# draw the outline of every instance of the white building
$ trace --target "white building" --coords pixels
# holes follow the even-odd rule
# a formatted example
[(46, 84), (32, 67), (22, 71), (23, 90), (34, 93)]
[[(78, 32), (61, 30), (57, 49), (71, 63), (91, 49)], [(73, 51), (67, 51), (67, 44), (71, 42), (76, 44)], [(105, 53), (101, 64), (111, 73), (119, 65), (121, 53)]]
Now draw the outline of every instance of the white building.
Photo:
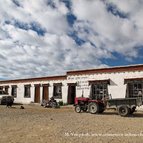
[(75, 96), (78, 97), (83, 95), (85, 97), (89, 97), (89, 96), (95, 99), (104, 97), (110, 95), (114, 98), (120, 98), (131, 97), (142, 96), (143, 90), (143, 65), (133, 65), (131, 66), (113, 67), (109, 68), (95, 69), (83, 70), (73, 71), (69, 71), (63, 76), (42, 77), (36, 78), (21, 79), (0, 81), (0, 88), (4, 90), (9, 94), (10, 94), (15, 97), (15, 102), (24, 103), (30, 103), (32, 102), (39, 103), (44, 99), (49, 100), (53, 95), (57, 101), (63, 101), (64, 103), (73, 104)]

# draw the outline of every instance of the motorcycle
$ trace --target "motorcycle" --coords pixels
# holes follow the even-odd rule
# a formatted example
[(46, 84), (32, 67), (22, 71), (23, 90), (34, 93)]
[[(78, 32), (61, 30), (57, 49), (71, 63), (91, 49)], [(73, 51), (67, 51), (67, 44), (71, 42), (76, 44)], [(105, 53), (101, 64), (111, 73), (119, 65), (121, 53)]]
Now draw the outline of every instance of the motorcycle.
[(60, 107), (56, 100), (55, 101), (54, 97), (51, 97), (49, 101), (45, 100), (42, 101), (41, 106), (43, 106), (45, 108), (59, 108)]

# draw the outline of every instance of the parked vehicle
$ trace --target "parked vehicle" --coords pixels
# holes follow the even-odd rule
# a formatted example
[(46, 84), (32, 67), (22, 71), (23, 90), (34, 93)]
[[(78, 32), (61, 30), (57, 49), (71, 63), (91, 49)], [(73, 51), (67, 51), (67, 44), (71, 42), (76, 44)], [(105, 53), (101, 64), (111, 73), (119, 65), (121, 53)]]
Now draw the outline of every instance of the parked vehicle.
[(0, 104), (3, 105), (12, 106), (14, 101), (14, 97), (7, 94), (5, 91), (1, 90), (0, 91)]
[(80, 111), (87, 112), (88, 112), (92, 114), (103, 113), (105, 109), (116, 109), (119, 115), (124, 116), (128, 116), (130, 114), (134, 113), (135, 110), (137, 106), (141, 106), (142, 104), (142, 99), (141, 97), (131, 98), (127, 98), (111, 99), (98, 99), (94, 100), (89, 98), (81, 97), (76, 97), (75, 100), (75, 111), (78, 113), (82, 112)]
[(54, 98), (55, 97), (51, 97), (49, 101), (45, 100), (42, 101), (41, 106), (45, 106), (43, 107), (47, 108), (45, 107), (50, 108), (59, 108), (60, 107), (57, 102)]

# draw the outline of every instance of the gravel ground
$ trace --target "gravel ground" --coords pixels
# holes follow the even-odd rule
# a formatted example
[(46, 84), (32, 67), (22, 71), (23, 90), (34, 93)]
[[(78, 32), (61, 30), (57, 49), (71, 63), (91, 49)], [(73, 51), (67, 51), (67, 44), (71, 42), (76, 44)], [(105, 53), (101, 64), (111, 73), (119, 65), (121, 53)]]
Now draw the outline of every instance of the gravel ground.
[(143, 142), (143, 112), (137, 112), (133, 115), (129, 117), (121, 117), (114, 111), (109, 110), (103, 113), (104, 114), (95, 115), (87, 113), (81, 113), (79, 114), (74, 112), (74, 108), (70, 107), (63, 107), (59, 109), (49, 109), (41, 107), (37, 105), (24, 105), (25, 109), (20, 109), (20, 105), (15, 105), (11, 108), (7, 108), (4, 106), (0, 106), (0, 143), (70, 143), (74, 142), (85, 143), (122, 143), (120, 142), (127, 143), (139, 143)]

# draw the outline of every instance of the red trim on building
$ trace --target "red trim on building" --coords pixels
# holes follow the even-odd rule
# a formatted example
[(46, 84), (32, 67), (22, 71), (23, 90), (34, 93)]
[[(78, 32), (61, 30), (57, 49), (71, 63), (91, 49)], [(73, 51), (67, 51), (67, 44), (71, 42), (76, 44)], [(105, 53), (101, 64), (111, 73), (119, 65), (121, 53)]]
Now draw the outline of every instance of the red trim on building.
[(67, 76), (65, 75), (61, 76), (57, 76), (45, 77), (32, 78), (24, 79), (22, 79), (10, 80), (6, 80), (0, 81), (0, 84), (11, 83), (15, 83), (28, 82), (41, 81), (45, 81), (58, 80), (66, 80), (67, 78)]
[(68, 70), (67, 75), (57, 76), (44, 77), (32, 78), (22, 79), (10, 80), (6, 80), (0, 81), (0, 84), (11, 83), (16, 83), (27, 82), (42, 81), (58, 80), (66, 80), (67, 78), (67, 76), (72, 75), (79, 75), (88, 74), (103, 73), (107, 73), (122, 72), (126, 72), (139, 71), (143, 71), (143, 65), (130, 65), (132, 66), (127, 66), (113, 67), (107, 68), (93, 69), (81, 70), (73, 71), (69, 71)]
[(133, 65), (135, 66), (130, 66), (116, 67), (107, 68), (95, 69), (80, 70), (74, 71), (69, 71), (68, 70), (67, 75), (78, 75), (87, 74), (102, 73), (108, 73), (119, 72), (123, 72), (138, 71), (143, 71), (143, 65)]

